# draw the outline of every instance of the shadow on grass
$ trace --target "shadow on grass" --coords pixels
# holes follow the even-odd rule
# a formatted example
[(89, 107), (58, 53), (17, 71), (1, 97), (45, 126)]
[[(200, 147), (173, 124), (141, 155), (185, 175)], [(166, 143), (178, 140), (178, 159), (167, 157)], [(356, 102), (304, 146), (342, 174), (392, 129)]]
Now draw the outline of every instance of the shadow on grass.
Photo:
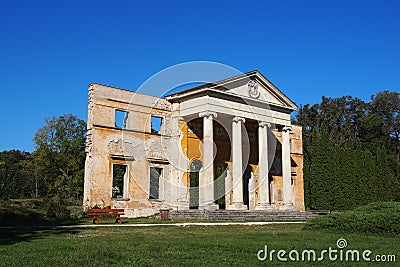
[(48, 236), (53, 235), (59, 235), (68, 233), (73, 235), (79, 231), (76, 229), (45, 229), (38, 227), (32, 228), (22, 227), (19, 228), (6, 228), (0, 229), (0, 245), (11, 245), (22, 242), (28, 242), (37, 239), (42, 239)]
[(33, 211), (28, 210), (17, 207), (16, 209), (15, 206), (12, 210), (8, 210), (0, 212), (0, 227), (10, 227), (33, 226), (50, 226), (65, 225), (69, 225), (78, 224), (80, 221), (80, 219), (69, 218), (69, 219), (58, 220), (55, 218), (50, 218), (43, 214), (39, 212)]

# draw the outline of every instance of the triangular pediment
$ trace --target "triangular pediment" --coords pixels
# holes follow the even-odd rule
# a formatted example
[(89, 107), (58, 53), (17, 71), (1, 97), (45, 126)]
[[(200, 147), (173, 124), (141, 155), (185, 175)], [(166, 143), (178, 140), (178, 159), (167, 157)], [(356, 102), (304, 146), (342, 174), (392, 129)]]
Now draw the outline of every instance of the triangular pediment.
[(237, 95), (247, 99), (252, 99), (265, 102), (269, 104), (284, 107), (295, 110), (297, 107), (295, 103), (291, 100), (284, 94), (274, 85), (260, 73), (257, 71), (253, 71), (248, 73), (231, 78), (224, 81), (217, 82), (215, 88), (216, 89), (222, 90), (228, 93)]
[(197, 93), (206, 91), (207, 90), (220, 91), (232, 96), (237, 96), (247, 100), (252, 100), (266, 103), (266, 104), (292, 110), (297, 110), (297, 105), (284, 94), (274, 85), (259, 72), (256, 70), (247, 73), (232, 77), (227, 79), (212, 83), (208, 83), (179, 92), (170, 96), (170, 99), (185, 98), (189, 95), (193, 95)]

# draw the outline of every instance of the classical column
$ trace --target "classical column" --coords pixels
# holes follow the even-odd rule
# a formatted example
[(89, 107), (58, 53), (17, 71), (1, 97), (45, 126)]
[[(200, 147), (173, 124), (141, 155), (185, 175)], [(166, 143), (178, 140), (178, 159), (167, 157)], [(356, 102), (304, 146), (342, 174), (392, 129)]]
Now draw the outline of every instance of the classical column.
[(230, 206), (229, 204), (229, 209), (234, 210), (246, 210), (247, 206), (243, 204), (243, 173), (242, 138), (242, 130), (245, 119), (240, 117), (234, 117), (232, 121), (232, 150), (231, 148), (232, 154), (232, 166), (233, 164), (232, 173), (232, 202)]
[(258, 192), (259, 198), (258, 202), (256, 206), (256, 210), (263, 210), (270, 209), (271, 207), (269, 199), (270, 192), (269, 191), (268, 167), (268, 129), (271, 125), (265, 122), (259, 122), (258, 133), (259, 158), (258, 167)]
[(290, 146), (290, 138), (291, 126), (285, 126), (282, 130), (282, 166), (283, 186), (283, 190), (284, 208), (292, 208), (293, 204), (292, 200), (291, 183), (291, 169)]
[(217, 114), (213, 112), (203, 112), (199, 113), (199, 117), (203, 117), (203, 152), (202, 150), (203, 159), (202, 176), (199, 182), (199, 208), (204, 209), (218, 209), (218, 205), (214, 203), (215, 199), (214, 194), (214, 152), (213, 129), (213, 119), (217, 117)]

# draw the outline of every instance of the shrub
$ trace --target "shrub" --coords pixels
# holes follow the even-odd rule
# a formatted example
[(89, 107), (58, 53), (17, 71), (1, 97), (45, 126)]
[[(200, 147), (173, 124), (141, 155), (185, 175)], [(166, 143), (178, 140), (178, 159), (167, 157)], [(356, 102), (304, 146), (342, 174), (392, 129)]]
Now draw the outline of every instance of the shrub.
[(352, 210), (340, 213), (331, 213), (331, 214), (314, 218), (306, 222), (304, 229), (310, 229), (342, 231), (374, 233), (379, 233), (400, 234), (400, 202), (376, 202), (368, 205), (356, 208)]
[(49, 201), (47, 208), (46, 215), (51, 219), (61, 220), (65, 220), (70, 219), (70, 212), (65, 203), (61, 198), (57, 197)]

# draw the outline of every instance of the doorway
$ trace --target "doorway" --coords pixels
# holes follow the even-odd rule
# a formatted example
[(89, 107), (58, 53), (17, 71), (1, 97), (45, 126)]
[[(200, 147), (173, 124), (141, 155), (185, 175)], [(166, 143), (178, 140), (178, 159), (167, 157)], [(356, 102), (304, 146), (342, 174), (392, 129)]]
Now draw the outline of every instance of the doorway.
[(199, 207), (199, 187), (200, 171), (202, 167), (201, 161), (197, 160), (195, 160), (191, 163), (190, 168), (190, 173), (189, 177), (190, 181), (189, 196), (190, 194), (189, 204), (189, 208), (192, 209), (198, 209)]
[(216, 169), (216, 178), (217, 176), (216, 183), (216, 189), (217, 197), (216, 204), (218, 204), (220, 210), (221, 209), (226, 209), (226, 198), (225, 193), (226, 195), (225, 186), (228, 168), (228, 165), (225, 163), (220, 163)]
[(252, 174), (253, 170), (251, 166), (248, 165), (243, 175), (243, 204), (247, 206), (248, 210), (249, 208), (249, 202), (250, 204), (249, 197), (249, 183), (252, 176)]

